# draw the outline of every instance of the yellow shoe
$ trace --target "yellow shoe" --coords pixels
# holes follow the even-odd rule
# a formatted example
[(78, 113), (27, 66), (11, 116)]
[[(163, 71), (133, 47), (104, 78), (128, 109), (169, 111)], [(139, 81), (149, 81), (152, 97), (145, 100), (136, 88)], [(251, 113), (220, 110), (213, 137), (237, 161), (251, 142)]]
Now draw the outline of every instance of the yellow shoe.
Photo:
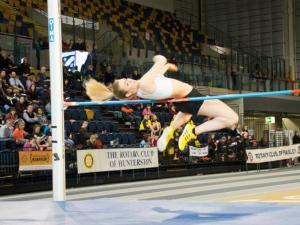
[(161, 152), (165, 150), (170, 140), (173, 138), (174, 134), (174, 129), (171, 127), (166, 127), (163, 132), (163, 133), (158, 140), (157, 143), (158, 150)]
[(196, 135), (193, 132), (193, 130), (195, 127), (196, 126), (190, 123), (187, 123), (180, 137), (179, 138), (178, 144), (180, 152), (184, 150), (186, 146), (191, 140), (196, 139)]

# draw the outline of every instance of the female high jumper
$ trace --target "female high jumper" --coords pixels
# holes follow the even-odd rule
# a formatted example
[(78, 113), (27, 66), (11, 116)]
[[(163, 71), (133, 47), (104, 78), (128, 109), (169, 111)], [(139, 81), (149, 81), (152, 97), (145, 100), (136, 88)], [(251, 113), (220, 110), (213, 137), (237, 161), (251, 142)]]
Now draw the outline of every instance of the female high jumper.
[[(104, 85), (92, 79), (88, 80), (85, 85), (87, 94), (93, 101), (104, 101), (112, 99), (114, 96), (119, 99), (129, 99), (136, 97), (153, 100), (174, 99), (204, 96), (190, 85), (181, 81), (174, 79), (165, 77), (164, 74), (168, 71), (177, 71), (177, 67), (173, 64), (168, 63), (165, 57), (157, 54), (153, 59), (154, 64), (149, 71), (144, 74), (140, 80), (126, 79), (124, 78), (115, 80), (112, 86), (112, 91)], [(159, 151), (163, 151), (167, 148), (168, 143), (173, 137), (174, 131), (186, 124), (186, 125), (179, 139), (178, 144), (180, 150), (183, 151), (188, 143), (197, 137), (197, 135), (202, 133), (219, 130), (225, 128), (235, 129), (238, 123), (239, 117), (228, 105), (219, 100), (206, 100), (194, 102), (189, 101), (183, 102), (174, 102), (175, 107), (179, 113), (175, 116), (174, 120), (169, 126), (165, 128), (162, 135), (158, 140), (157, 145)], [(209, 117), (209, 120), (197, 126), (187, 122), (191, 119), (192, 115), (199, 115)]]

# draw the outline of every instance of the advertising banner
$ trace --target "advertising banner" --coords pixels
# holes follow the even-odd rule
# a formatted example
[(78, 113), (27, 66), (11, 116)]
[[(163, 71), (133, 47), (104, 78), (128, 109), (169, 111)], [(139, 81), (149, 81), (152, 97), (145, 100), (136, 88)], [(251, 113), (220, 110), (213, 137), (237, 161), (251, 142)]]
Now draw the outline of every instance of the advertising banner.
[(108, 171), (127, 170), (134, 169), (138, 169), (158, 167), (158, 153), (157, 148), (123, 148), (119, 149), (111, 149), (81, 150), (77, 151), (77, 157), (78, 173), (86, 173)]
[(19, 154), (19, 171), (27, 171), (46, 170), (52, 170), (52, 151), (20, 151)]
[(208, 146), (202, 148), (198, 148), (193, 146), (189, 146), (189, 150), (190, 156), (203, 157), (208, 155)]
[(258, 149), (246, 150), (247, 156), (248, 156), (247, 163), (259, 163), (275, 161), (298, 157), (300, 156), (300, 144), (296, 144), (296, 145), (285, 146), (268, 148), (264, 149)]

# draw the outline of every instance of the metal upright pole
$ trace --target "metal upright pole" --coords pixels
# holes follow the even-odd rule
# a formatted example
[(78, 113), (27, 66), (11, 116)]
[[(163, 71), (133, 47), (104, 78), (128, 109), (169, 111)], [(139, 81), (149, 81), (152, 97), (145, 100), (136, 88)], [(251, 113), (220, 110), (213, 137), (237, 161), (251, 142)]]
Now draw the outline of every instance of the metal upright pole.
[(48, 24), (49, 46), (49, 50), (51, 89), (51, 107), (52, 129), (52, 151), (53, 155), (52, 160), (53, 170), (52, 168), (53, 191), (53, 201), (65, 201), (66, 199), (65, 162), (64, 134), (64, 128), (63, 123), (64, 119), (63, 98), (63, 82), (62, 59), (61, 53), (62, 51), (61, 24), (60, 0), (48, 0)]

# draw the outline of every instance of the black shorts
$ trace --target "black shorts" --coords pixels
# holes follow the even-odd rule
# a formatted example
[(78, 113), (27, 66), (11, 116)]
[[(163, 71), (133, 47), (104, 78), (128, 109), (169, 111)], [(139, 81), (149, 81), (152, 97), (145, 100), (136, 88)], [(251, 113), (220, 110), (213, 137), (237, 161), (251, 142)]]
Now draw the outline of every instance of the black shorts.
[[(188, 101), (184, 102), (174, 102), (175, 107), (178, 112), (188, 113), (193, 115), (197, 115), (199, 110), (203, 103), (203, 101)], [(198, 97), (205, 96), (200, 93), (194, 88), (192, 90), (186, 97)]]

